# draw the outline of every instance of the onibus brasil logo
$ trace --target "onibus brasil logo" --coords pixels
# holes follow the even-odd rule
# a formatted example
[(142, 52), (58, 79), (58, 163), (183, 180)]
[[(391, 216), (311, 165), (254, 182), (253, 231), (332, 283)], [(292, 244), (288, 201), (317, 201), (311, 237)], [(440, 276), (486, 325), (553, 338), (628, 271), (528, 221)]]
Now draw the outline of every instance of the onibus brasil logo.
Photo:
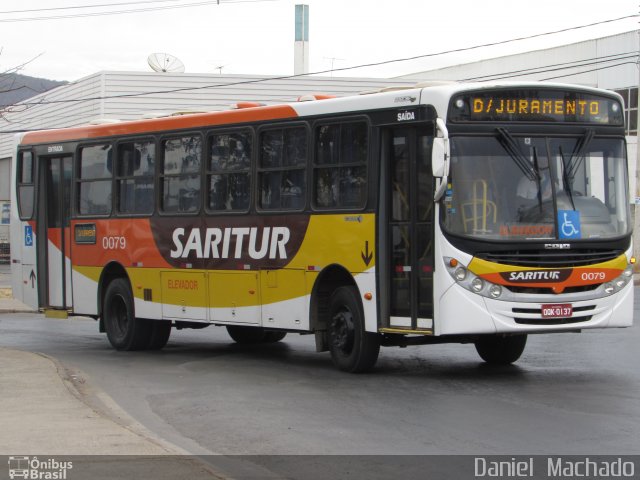
[(72, 461), (60, 461), (49, 458), (45, 460), (39, 460), (38, 457), (20, 456), (9, 456), (8, 464), (9, 472), (9, 478), (12, 480), (17, 478), (39, 480), (63, 480), (67, 479), (67, 471), (73, 468)]

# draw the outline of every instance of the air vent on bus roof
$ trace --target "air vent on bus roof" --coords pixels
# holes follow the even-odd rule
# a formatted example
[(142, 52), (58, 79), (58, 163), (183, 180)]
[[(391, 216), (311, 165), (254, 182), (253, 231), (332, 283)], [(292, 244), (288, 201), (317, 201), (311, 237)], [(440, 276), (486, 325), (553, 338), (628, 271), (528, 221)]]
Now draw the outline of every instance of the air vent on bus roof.
[(243, 102), (238, 102), (230, 106), (231, 109), (237, 109), (252, 108), (265, 106), (265, 104), (264, 103), (248, 101), (241, 101)]

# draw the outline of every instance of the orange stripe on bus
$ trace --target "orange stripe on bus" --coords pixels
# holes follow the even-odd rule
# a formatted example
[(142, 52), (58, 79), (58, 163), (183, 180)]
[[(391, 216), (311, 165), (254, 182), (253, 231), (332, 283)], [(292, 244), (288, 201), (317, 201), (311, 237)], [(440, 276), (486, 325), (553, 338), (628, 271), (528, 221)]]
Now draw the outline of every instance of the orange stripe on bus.
[[(96, 244), (75, 244), (73, 251), (73, 264), (79, 266), (85, 266), (104, 265), (111, 261), (115, 261), (127, 267), (141, 263), (144, 267), (153, 268), (172, 268), (161, 255), (157, 248), (148, 218), (138, 219), (74, 219), (71, 224), (84, 223), (90, 222), (96, 224)], [(104, 242), (105, 238), (124, 238), (124, 242)]]
[(53, 143), (74, 140), (146, 133), (153, 133), (231, 124), (265, 121), (297, 117), (297, 113), (291, 106), (284, 105), (255, 108), (167, 117), (155, 119), (131, 121), (102, 125), (95, 125), (27, 133), (22, 140), (21, 144), (30, 144)]

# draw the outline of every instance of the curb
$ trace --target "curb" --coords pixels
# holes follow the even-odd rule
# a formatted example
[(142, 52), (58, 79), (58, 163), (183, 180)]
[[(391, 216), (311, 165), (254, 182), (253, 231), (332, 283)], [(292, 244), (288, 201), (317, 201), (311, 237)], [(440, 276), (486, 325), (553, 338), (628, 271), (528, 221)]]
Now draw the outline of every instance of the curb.
[(32, 352), (46, 359), (53, 364), (60, 379), (65, 386), (69, 393), (97, 414), (151, 443), (167, 451), (168, 455), (176, 455), (189, 456), (189, 452), (169, 442), (154, 434), (122, 409), (114, 400), (98, 388), (93, 387), (88, 375), (80, 370), (68, 368), (55, 358), (40, 352)]
[[(0, 352), (15, 353), (37, 357), (49, 363), (52, 369), (42, 362), (33, 364), (25, 357), (26, 375), (36, 374), (51, 375), (52, 380), (56, 378), (59, 383), (57, 388), (67, 392), (66, 396), (55, 396), (49, 405), (68, 414), (70, 407), (81, 413), (75, 422), (91, 421), (84, 425), (83, 435), (88, 431), (87, 444), (91, 443), (90, 453), (71, 453), (70, 455), (87, 456), (87, 460), (79, 466), (97, 469), (102, 473), (107, 469), (114, 468), (112, 458), (126, 457), (129, 453), (114, 453), (110, 448), (123, 444), (118, 443), (121, 439), (141, 452), (131, 456), (132, 465), (128, 466), (126, 462), (118, 467), (123, 475), (128, 470), (137, 471), (136, 462), (159, 462), (177, 473), (184, 470), (197, 476), (193, 478), (212, 480), (224, 480), (229, 479), (216, 466), (155, 434), (128, 414), (107, 394), (94, 385), (86, 374), (80, 370), (68, 367), (56, 358), (39, 352), (25, 351), (1, 347)], [(28, 408), (26, 403), (18, 407), (10, 406), (18, 415), (21, 408)], [(16, 439), (18, 446), (25, 441)], [(67, 402), (78, 402), (75, 407)], [(169, 477), (160, 475), (163, 480)], [(99, 433), (105, 436), (96, 437)], [(47, 442), (56, 441), (50, 438)], [(55, 453), (59, 456), (65, 453)], [(19, 396), (21, 392), (14, 392)], [(109, 476), (99, 478), (113, 478)]]

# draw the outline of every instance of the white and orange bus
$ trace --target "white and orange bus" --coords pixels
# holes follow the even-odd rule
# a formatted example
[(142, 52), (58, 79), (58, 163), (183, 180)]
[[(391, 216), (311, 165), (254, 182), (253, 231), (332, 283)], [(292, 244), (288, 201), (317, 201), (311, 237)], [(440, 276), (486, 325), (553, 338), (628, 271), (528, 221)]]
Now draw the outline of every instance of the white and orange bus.
[(318, 351), (330, 351), (334, 364), (343, 371), (358, 372), (373, 368), (381, 347), (451, 342), (474, 343), (482, 359), (491, 363), (512, 363), (520, 357), (529, 334), (631, 326), (633, 305), (631, 229), (623, 105), (620, 96), (607, 91), (549, 83), (437, 84), (342, 98), (313, 100), (274, 106), (243, 104), (232, 110), (20, 134), (12, 183), (12, 261), (15, 297), (50, 315), (93, 316), (113, 347), (119, 350), (161, 349), (167, 342), (172, 328), (226, 327), (233, 340), (240, 343), (277, 342), (288, 333), (314, 334)]

